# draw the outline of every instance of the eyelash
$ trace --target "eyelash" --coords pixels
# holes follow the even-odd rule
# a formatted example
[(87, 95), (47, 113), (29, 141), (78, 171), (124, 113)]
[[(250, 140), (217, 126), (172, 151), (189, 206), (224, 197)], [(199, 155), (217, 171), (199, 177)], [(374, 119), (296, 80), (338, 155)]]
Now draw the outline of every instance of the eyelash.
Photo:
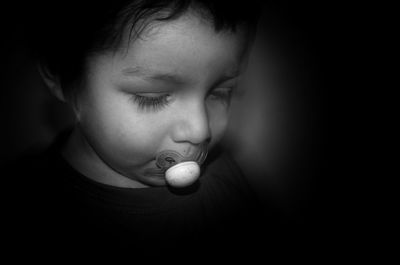
[(139, 109), (144, 110), (151, 110), (155, 111), (160, 109), (168, 105), (168, 99), (169, 95), (167, 94), (155, 97), (145, 96), (135, 94), (132, 95), (132, 100), (138, 105)]
[(231, 98), (233, 90), (233, 88), (228, 88), (222, 91), (216, 90), (215, 90), (210, 93), (210, 96), (214, 97), (212, 98), (214, 99), (222, 102), (228, 104), (230, 103)]
[[(150, 110), (155, 111), (159, 110), (168, 105), (169, 101), (168, 99), (171, 95), (167, 94), (154, 97), (150, 96), (145, 96), (137, 94), (133, 94), (131, 98), (132, 98), (133, 102), (136, 103), (141, 110)], [(215, 90), (210, 93), (209, 96), (212, 96), (211, 100), (216, 100), (228, 105), (229, 105), (231, 99), (232, 91), (233, 93), (233, 88), (228, 88), (227, 90), (221, 91)]]

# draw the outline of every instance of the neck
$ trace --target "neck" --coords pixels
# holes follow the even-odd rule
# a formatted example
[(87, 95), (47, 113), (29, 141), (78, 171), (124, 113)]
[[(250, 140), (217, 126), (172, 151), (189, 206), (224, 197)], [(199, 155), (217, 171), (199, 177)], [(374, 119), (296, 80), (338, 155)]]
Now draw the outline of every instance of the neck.
[(79, 172), (90, 179), (100, 183), (112, 186), (126, 188), (143, 188), (147, 186), (124, 176), (119, 173), (106, 164), (99, 156), (88, 142), (77, 125), (74, 129), (61, 152), (63, 156), (69, 164)]

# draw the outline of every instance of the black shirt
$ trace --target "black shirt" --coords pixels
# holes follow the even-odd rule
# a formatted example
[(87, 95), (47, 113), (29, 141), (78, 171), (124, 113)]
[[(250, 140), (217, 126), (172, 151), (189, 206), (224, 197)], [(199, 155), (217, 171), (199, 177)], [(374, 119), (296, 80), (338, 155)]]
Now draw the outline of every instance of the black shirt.
[(243, 177), (240, 170), (230, 157), (219, 148), (210, 154), (207, 160), (200, 180), (194, 185), (186, 189), (172, 189), (168, 187), (133, 188), (120, 188), (96, 182), (79, 173), (66, 162), (59, 152), (68, 135), (64, 132), (47, 151), (38, 156), (25, 157), (7, 168), (7, 174), (12, 184), (8, 186), (12, 191), (9, 206), (11, 213), (10, 229), (13, 233), (13, 240), (18, 244), (26, 244), (30, 247), (44, 248), (91, 249), (144, 249), (161, 248), (165, 249), (192, 248), (198, 246), (218, 247), (243, 245), (243, 240), (252, 240), (262, 225), (258, 202)]

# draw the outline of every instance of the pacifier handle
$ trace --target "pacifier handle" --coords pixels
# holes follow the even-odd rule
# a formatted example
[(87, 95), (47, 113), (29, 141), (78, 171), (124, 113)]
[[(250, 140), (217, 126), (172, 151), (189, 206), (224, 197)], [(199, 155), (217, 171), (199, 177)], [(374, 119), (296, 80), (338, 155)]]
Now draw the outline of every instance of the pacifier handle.
[(200, 168), (199, 164), (193, 161), (188, 161), (180, 163), (179, 163), (169, 168), (165, 173), (165, 178), (167, 183), (171, 186), (177, 188), (181, 188), (189, 186), (192, 184), (199, 178), (200, 174)]
[(206, 158), (208, 153), (208, 149), (206, 145), (200, 151), (188, 157), (184, 157), (179, 153), (173, 150), (165, 150), (159, 153), (156, 158), (156, 164), (161, 170), (165, 171), (165, 175), (166, 181), (170, 186), (180, 188), (188, 186), (192, 184), (199, 178), (200, 174), (200, 165), (202, 165)]

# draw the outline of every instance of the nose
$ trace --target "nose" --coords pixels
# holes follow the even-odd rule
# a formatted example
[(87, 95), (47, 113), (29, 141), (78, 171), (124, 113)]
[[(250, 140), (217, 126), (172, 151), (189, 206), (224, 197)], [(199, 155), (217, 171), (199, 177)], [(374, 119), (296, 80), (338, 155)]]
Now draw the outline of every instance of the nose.
[(210, 140), (211, 134), (208, 113), (204, 102), (200, 103), (195, 103), (191, 102), (185, 106), (184, 110), (177, 117), (177, 121), (173, 130), (173, 135), (172, 137), (175, 142), (189, 142), (196, 145)]

